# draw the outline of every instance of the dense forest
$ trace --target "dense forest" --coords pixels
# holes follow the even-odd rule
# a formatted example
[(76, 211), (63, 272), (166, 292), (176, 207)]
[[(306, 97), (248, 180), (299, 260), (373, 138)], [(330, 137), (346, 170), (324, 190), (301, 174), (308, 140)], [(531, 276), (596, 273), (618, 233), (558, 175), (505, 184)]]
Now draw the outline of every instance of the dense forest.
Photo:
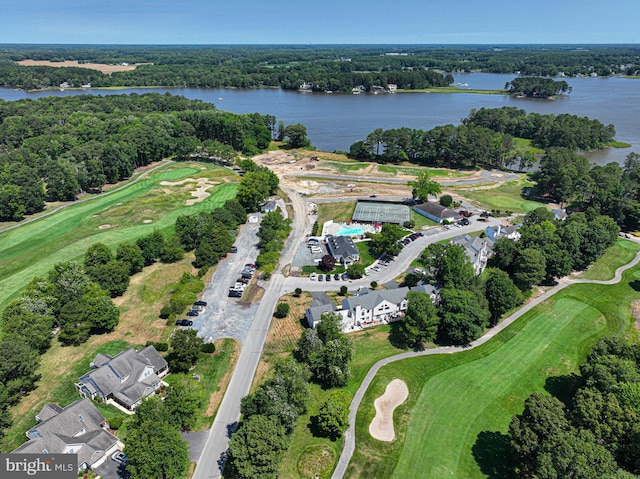
[(605, 338), (598, 342), (580, 367), (580, 376), (553, 379), (565, 379), (565, 388), (573, 383), (578, 386), (573, 393), (562, 401), (553, 396), (533, 394), (526, 401), (523, 413), (513, 417), (509, 429), (509, 438), (514, 477), (561, 478), (575, 477), (599, 479), (604, 478), (635, 478), (640, 472), (640, 349), (637, 344), (628, 344), (620, 338)]
[(350, 148), (350, 156), (357, 159), (396, 163), (406, 161), (427, 166), (455, 168), (470, 168), (481, 167), (500, 168), (509, 167), (519, 162), (521, 169), (530, 166), (535, 160), (535, 156), (522, 153), (515, 148), (514, 137), (530, 139), (533, 145), (545, 149), (555, 147), (560, 147), (572, 150), (590, 150), (598, 148), (613, 140), (616, 131), (613, 125), (604, 125), (599, 121), (568, 114), (552, 115), (530, 114), (514, 107), (504, 107), (499, 109), (488, 109), (472, 110), (459, 126), (450, 125), (438, 126), (428, 131), (406, 128), (385, 130), (377, 129), (370, 133), (365, 140), (354, 143)]
[(555, 95), (571, 92), (572, 88), (568, 85), (566, 81), (555, 81), (551, 78), (531, 77), (518, 77), (511, 81), (506, 83), (505, 88), (510, 95), (519, 97), (523, 96), (531, 98), (549, 98)]
[(83, 191), (100, 191), (104, 185), (128, 178), (136, 168), (169, 156), (187, 156), (196, 152), (201, 160), (232, 159), (237, 153), (255, 154), (267, 147), (275, 131), (276, 117), (253, 114), (239, 115), (217, 110), (214, 105), (167, 94), (152, 93), (143, 95), (79, 96), (60, 98), (51, 97), (13, 102), (0, 101), (0, 221), (19, 220), (25, 215), (43, 210), (45, 200), (70, 201)]
[[(0, 45), (0, 85), (29, 89), (55, 87), (65, 82), (76, 87), (89, 83), (96, 87), (116, 86), (235, 87), (239, 88), (278, 87), (295, 90), (306, 83), (315, 91), (349, 91), (360, 84), (367, 89), (375, 85), (397, 84), (400, 89), (418, 89), (452, 84), (454, 77), (440, 73), (480, 71), (498, 73), (513, 73), (529, 76), (572, 76), (628, 74), (635, 75), (640, 69), (640, 48), (632, 45), (602, 45), (579, 48), (572, 46), (414, 46), (400, 45), (356, 46), (70, 46)], [(20, 66), (14, 62), (27, 59), (53, 61), (76, 61), (80, 63), (139, 64), (135, 70), (108, 74), (78, 67)]]

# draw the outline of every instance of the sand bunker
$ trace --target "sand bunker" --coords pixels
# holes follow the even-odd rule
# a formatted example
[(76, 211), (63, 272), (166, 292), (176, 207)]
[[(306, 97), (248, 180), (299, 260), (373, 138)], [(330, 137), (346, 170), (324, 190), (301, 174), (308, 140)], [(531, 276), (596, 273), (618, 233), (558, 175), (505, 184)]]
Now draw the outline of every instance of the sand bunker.
[(148, 224), (148, 223), (152, 223), (153, 220), (149, 219), (145, 219), (144, 221), (143, 219), (143, 223)]
[(100, 229), (106, 229), (111, 228), (112, 225), (108, 224), (104, 224), (97, 227)]
[(177, 186), (182, 185), (189, 182), (194, 182), (197, 184), (197, 188), (190, 194), (195, 197), (186, 201), (186, 205), (190, 206), (196, 203), (202, 202), (205, 199), (211, 194), (206, 191), (216, 185), (208, 182), (210, 181), (206, 178), (201, 178), (197, 180), (190, 178), (175, 182), (163, 181), (159, 185), (166, 186)]
[(376, 414), (369, 427), (369, 431), (372, 437), (378, 440), (389, 442), (395, 440), (395, 435), (393, 421), (393, 413), (396, 407), (402, 404), (408, 398), (408, 389), (405, 382), (398, 379), (394, 379), (387, 386), (384, 394), (376, 399), (374, 403)]

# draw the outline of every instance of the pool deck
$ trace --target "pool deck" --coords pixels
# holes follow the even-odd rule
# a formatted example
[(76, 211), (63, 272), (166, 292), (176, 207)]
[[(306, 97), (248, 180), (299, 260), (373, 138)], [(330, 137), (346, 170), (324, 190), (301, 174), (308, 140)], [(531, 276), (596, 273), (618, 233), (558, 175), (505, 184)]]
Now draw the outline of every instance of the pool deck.
[[(373, 224), (361, 223), (353, 222), (349, 223), (341, 222), (335, 222), (332, 220), (323, 223), (322, 236), (323, 240), (328, 235), (339, 236), (338, 232), (339, 232), (341, 228), (363, 228), (365, 233), (367, 232), (372, 233), (378, 233), (380, 228), (375, 227)], [(363, 235), (364, 234), (354, 233), (356, 234), (348, 235), (355, 238)], [(343, 233), (342, 236), (346, 236)]]

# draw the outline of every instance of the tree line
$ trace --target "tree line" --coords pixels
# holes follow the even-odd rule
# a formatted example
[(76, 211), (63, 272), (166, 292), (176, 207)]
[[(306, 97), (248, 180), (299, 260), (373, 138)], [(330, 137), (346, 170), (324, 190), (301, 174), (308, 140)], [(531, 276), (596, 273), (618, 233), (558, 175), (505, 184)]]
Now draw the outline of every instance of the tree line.
[(555, 95), (566, 93), (570, 93), (572, 89), (565, 81), (555, 81), (551, 78), (533, 77), (518, 77), (505, 84), (505, 89), (511, 96), (523, 96), (533, 98), (549, 98)]
[(477, 167), (506, 168), (519, 162), (521, 168), (530, 167), (535, 161), (535, 155), (519, 152), (515, 147), (514, 137), (532, 139), (532, 144), (544, 149), (559, 147), (575, 150), (592, 150), (603, 146), (614, 139), (615, 129), (613, 125), (604, 125), (599, 121), (567, 114), (553, 115), (528, 114), (523, 110), (512, 107), (505, 107), (498, 109), (488, 109), (472, 110), (469, 116), (463, 119), (460, 126), (449, 125), (439, 126), (427, 131), (405, 127), (397, 129), (376, 129), (364, 139), (350, 145), (349, 156), (359, 160), (395, 163), (409, 162), (427, 166), (454, 168), (473, 168)]
[(170, 156), (186, 159), (196, 152), (210, 161), (229, 161), (238, 152), (255, 155), (267, 147), (275, 131), (275, 116), (252, 114), (239, 115), (216, 110), (215, 105), (168, 94), (149, 93), (144, 95), (82, 96), (60, 98), (52, 97), (11, 102), (0, 101), (0, 221), (14, 221), (43, 210), (46, 201), (73, 201), (79, 193), (101, 191), (102, 187), (130, 177), (136, 168)]
[[(309, 46), (305, 45), (275, 46), (66, 46), (59, 45), (35, 46), (23, 45), (5, 46), (0, 54), (0, 84), (13, 87), (29, 88), (54, 87), (65, 81), (76, 86), (89, 83), (95, 86), (165, 86), (228, 87), (241, 88), (271, 86), (296, 89), (304, 81), (317, 84), (319, 89), (333, 89), (337, 91), (361, 84), (403, 83), (404, 76), (412, 89), (419, 88), (418, 82), (424, 80), (442, 82), (444, 76), (436, 71), (467, 72), (517, 73), (527, 76), (555, 76), (561, 73), (568, 77), (595, 73), (600, 76), (619, 74), (635, 74), (638, 70), (638, 46), (600, 45), (579, 49), (569, 46), (511, 46), (500, 48), (489, 46), (420, 46), (410, 45), (388, 46), (382, 45), (360, 46)], [(19, 67), (13, 62), (25, 59), (56, 61), (76, 60), (80, 63), (134, 64), (146, 63), (131, 71), (114, 73), (110, 75), (79, 67)]]
[(633, 478), (640, 474), (640, 351), (638, 344), (629, 344), (621, 338), (605, 338), (598, 341), (580, 367), (580, 375), (572, 378), (562, 378), (570, 395), (562, 401), (556, 397), (538, 393), (533, 394), (526, 400), (523, 413), (515, 415), (510, 422), (508, 438), (511, 461), (509, 469), (518, 477), (556, 478), (561, 477), (579, 477), (587, 479), (614, 478)]

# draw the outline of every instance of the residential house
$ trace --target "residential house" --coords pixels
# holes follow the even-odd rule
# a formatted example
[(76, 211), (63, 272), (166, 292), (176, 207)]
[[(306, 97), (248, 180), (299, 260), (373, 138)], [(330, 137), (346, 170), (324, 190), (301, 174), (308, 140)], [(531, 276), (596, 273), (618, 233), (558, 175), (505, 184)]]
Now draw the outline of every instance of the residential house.
[(427, 202), (413, 206), (413, 210), (419, 214), (439, 223), (443, 223), (444, 221), (453, 222), (460, 216), (456, 211), (447, 208), (437, 203)]
[(106, 402), (112, 402), (131, 411), (145, 398), (154, 394), (160, 387), (162, 382), (161, 378), (168, 373), (168, 364), (152, 345), (138, 351), (132, 348), (112, 357), (106, 354), (98, 354), (90, 366), (92, 370), (81, 377), (76, 385), (79, 394), (83, 397), (99, 398)]
[(486, 237), (493, 241), (494, 241), (502, 237), (505, 237), (514, 241), (518, 241), (522, 235), (518, 230), (517, 226), (511, 225), (506, 227), (504, 226), (490, 226), (485, 229), (485, 233)]
[(359, 251), (355, 245), (352, 238), (345, 236), (339, 236), (327, 235), (326, 240), (329, 254), (333, 256), (336, 261), (346, 265), (359, 261), (360, 258)]
[(420, 292), (427, 294), (435, 305), (439, 305), (440, 299), (439, 288), (431, 284), (421, 284), (411, 288), (411, 291), (415, 291)]
[(276, 202), (272, 200), (269, 200), (259, 208), (263, 212), (271, 212), (276, 211), (277, 207)]
[(115, 436), (108, 431), (108, 423), (92, 402), (86, 398), (78, 400), (63, 408), (56, 404), (46, 404), (36, 417), (37, 424), (26, 433), (29, 440), (12, 452), (26, 454), (77, 454), (79, 472), (88, 468), (94, 469), (101, 465), (112, 454), (117, 450), (121, 450), (124, 446)]
[(568, 216), (565, 208), (560, 208), (556, 209), (552, 209), (552, 211), (554, 215), (554, 219), (562, 221), (566, 220), (567, 216)]
[(319, 302), (314, 300), (311, 304), (309, 308), (306, 309), (305, 313), (305, 317), (310, 328), (315, 328), (320, 322), (323, 314), (334, 312), (335, 308), (332, 303), (326, 304), (322, 304)]
[(451, 243), (459, 245), (463, 247), (467, 256), (470, 260), (474, 268), (476, 274), (480, 275), (486, 266), (489, 257), (491, 253), (491, 249), (492, 241), (486, 238), (483, 239), (477, 236), (471, 237), (469, 235), (465, 235), (453, 239)]
[(343, 299), (342, 304), (342, 309), (338, 312), (343, 318), (343, 326), (353, 329), (357, 327), (361, 327), (400, 320), (407, 307), (407, 295), (409, 288), (403, 287), (397, 289), (374, 291), (367, 291), (357, 296)]

